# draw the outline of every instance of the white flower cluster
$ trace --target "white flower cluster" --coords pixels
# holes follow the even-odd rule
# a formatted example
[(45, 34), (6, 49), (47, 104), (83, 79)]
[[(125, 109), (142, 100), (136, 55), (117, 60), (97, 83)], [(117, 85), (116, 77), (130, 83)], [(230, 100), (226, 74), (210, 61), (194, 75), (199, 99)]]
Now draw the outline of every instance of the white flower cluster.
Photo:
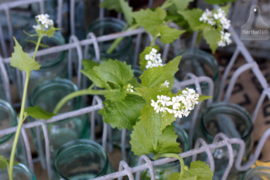
[(182, 118), (182, 116), (188, 116), (191, 110), (193, 110), (196, 104), (198, 104), (199, 96), (194, 89), (185, 88), (187, 89), (185, 90), (183, 90), (181, 95), (170, 98), (171, 97), (161, 95), (160, 97), (158, 94), (157, 99), (158, 99), (156, 103), (152, 98), (151, 103), (152, 101), (151, 106), (153, 106), (155, 111), (158, 113), (161, 112), (167, 112), (174, 115), (176, 117)]
[(135, 87), (130, 84), (128, 84), (126, 88), (127, 91), (134, 92), (133, 88)]
[(224, 47), (232, 42), (230, 38), (231, 34), (230, 33), (221, 31), (221, 39), (218, 43), (218, 46), (223, 47)]
[(42, 29), (45, 30), (49, 28), (49, 27), (54, 25), (54, 24), (53, 20), (49, 19), (49, 15), (47, 14), (41, 14), (37, 16), (36, 17), (41, 24), (41, 25), (37, 25), (32, 27), (37, 30), (41, 30), (42, 28), (42, 26), (46, 29)]
[(225, 34), (224, 29), (229, 29), (230, 25), (230, 20), (227, 19), (225, 11), (220, 8), (216, 10), (218, 11), (216, 12), (209, 11), (207, 8), (206, 10), (202, 15), (199, 20), (209, 24), (213, 26), (219, 24), (221, 24), (222, 28), (221, 35), (221, 39), (218, 43), (219, 46), (223, 47), (230, 44), (231, 42), (230, 35), (232, 34), (228, 33), (226, 33)]
[(157, 55), (157, 50), (154, 48), (153, 47), (150, 53), (150, 54), (145, 55), (145, 58), (148, 62), (146, 66), (146, 68), (158, 67), (159, 66), (165, 66), (162, 63), (161, 55), (159, 52)]

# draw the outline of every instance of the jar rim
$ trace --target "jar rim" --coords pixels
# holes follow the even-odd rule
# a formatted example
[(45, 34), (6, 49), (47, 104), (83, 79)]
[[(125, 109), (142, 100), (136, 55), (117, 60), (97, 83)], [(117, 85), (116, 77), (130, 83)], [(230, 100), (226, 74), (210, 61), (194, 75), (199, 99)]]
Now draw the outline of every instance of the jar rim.
[[(48, 88), (55, 86), (58, 86), (62, 84), (65, 85), (70, 86), (68, 87), (74, 90), (74, 92), (78, 91), (78, 87), (71, 81), (67, 79), (59, 78), (54, 78), (56, 79), (48, 80), (38, 85), (32, 92), (29, 99), (30, 105), (31, 107), (35, 106), (34, 100), (36, 96), (37, 96), (41, 93)], [(80, 108), (81, 101), (81, 97), (77, 97), (74, 105), (72, 110), (76, 110)]]
[[(216, 59), (210, 54), (202, 50), (195, 48), (188, 48), (190, 49), (185, 49), (179, 52), (175, 57), (180, 55), (184, 56), (183, 55), (187, 53), (188, 54), (194, 53), (194, 54), (198, 55), (202, 55), (208, 58), (205, 58), (206, 60), (209, 59), (209, 62), (211, 62), (215, 68), (213, 68), (214, 76), (213, 75), (212, 79), (214, 83), (218, 78), (218, 65)], [(178, 81), (182, 81), (180, 80), (176, 77), (175, 77)], [(182, 59), (181, 60), (182, 62)]]
[[(22, 170), (28, 174), (28, 178), (29, 176), (32, 180), (36, 180), (36, 179), (34, 175), (31, 170), (27, 168), (24, 164), (20, 163), (17, 165), (15, 165), (13, 166), (14, 170), (12, 171), (21, 170)], [(4, 171), (7, 169), (3, 169), (1, 170), (0, 171)]]
[(250, 175), (255, 171), (260, 169), (264, 170), (268, 170), (268, 173), (270, 173), (270, 167), (264, 166), (258, 166), (256, 167), (255, 167), (249, 170), (243, 175), (242, 180), (244, 180), (250, 176), (248, 175)]
[(250, 122), (250, 128), (246, 134), (245, 135), (241, 135), (241, 139), (244, 140), (245, 140), (251, 135), (253, 128), (253, 124), (250, 116), (246, 109), (236, 104), (224, 102), (219, 102), (221, 103), (214, 103), (209, 107), (205, 110), (201, 118), (201, 123), (203, 135), (204, 134), (208, 140), (212, 142), (214, 138), (208, 131), (206, 127), (205, 126), (204, 120), (206, 119), (206, 115), (211, 111), (221, 107), (227, 110), (230, 110), (236, 112), (236, 110), (240, 111), (245, 115), (248, 122), (249, 124)]
[[(12, 114), (14, 118), (14, 121), (12, 125), (10, 126), (13, 127), (17, 126), (17, 114), (11, 105), (6, 101), (0, 99), (0, 105), (4, 105), (3, 106), (8, 108), (8, 109)], [(0, 143), (3, 143), (9, 140), (15, 133), (16, 132), (5, 135), (2, 137), (0, 137)]]
[(72, 152), (76, 152), (76, 149), (79, 146), (83, 146), (87, 145), (89, 147), (95, 148), (100, 152), (101, 152), (105, 160), (105, 163), (102, 169), (99, 174), (98, 174), (94, 177), (98, 177), (101, 175), (106, 174), (109, 164), (108, 156), (107, 155), (103, 147), (99, 144), (91, 140), (83, 139), (76, 139), (78, 140), (71, 141), (64, 144), (57, 152), (53, 161), (53, 167), (56, 172), (61, 178), (67, 179), (69, 178), (64, 177), (59, 171), (57, 167), (57, 161), (60, 156), (61, 158), (61, 154), (65, 153), (65, 151), (67, 151), (71, 149), (76, 148)]
[[(116, 24), (120, 25), (123, 29), (126, 25), (126, 23), (125, 22), (120, 20), (116, 18), (104, 18), (95, 20), (87, 27), (86, 32), (87, 32), (86, 37), (88, 33), (91, 32), (92, 28), (94, 28), (96, 24), (104, 22), (106, 23), (107, 22), (111, 23), (112, 20), (112, 26), (116, 26)], [(126, 46), (122, 49), (117, 52), (113, 52), (110, 54), (105, 53), (101, 52), (100, 53), (103, 57), (110, 58), (116, 58), (113, 56), (118, 56), (123, 54), (131, 47), (132, 43), (132, 37), (130, 36), (123, 37), (129, 40)], [(89, 46), (89, 50), (93, 55), (95, 52), (95, 50), (93, 46)]]
[[(53, 61), (52, 61), (45, 63), (44, 64), (40, 63), (41, 66), (39, 70), (43, 71), (44, 70), (48, 70), (46, 69), (51, 68), (61, 63), (65, 58), (65, 51), (61, 51), (59, 52), (55, 52), (60, 54), (58, 55), (60, 56), (56, 56), (58, 57)], [(63, 45), (65, 44), (65, 40), (60, 32), (56, 31), (54, 34), (54, 36), (50, 38), (54, 38), (59, 44), (59, 45)], [(24, 38), (25, 40), (28, 36), (26, 34), (25, 37), (24, 35), (22, 39), (21, 37), (20, 43), (22, 47), (22, 48), (26, 45), (27, 41), (23, 41)], [(37, 32), (33, 29), (29, 30), (30, 34), (34, 34)]]

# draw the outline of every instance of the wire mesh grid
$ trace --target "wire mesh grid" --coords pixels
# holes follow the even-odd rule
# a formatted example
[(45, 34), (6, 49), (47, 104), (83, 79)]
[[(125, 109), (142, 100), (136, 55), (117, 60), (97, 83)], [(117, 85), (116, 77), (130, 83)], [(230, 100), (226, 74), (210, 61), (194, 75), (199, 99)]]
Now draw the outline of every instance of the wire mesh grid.
[[(96, 111), (103, 108), (102, 101), (98, 96), (94, 96), (92, 106), (54, 116), (54, 117), (48, 120), (37, 119), (35, 122), (25, 123), (22, 127), (21, 133), (27, 160), (28, 166), (33, 172), (33, 162), (40, 160), (42, 164), (46, 167), (49, 177), (51, 173), (50, 160), (50, 142), (46, 125), (58, 121), (68, 118)], [(221, 133), (216, 135), (212, 144), (207, 144), (203, 139), (199, 138), (195, 144), (195, 148), (189, 151), (179, 154), (183, 158), (191, 156), (193, 161), (196, 160), (197, 154), (206, 152), (211, 170), (215, 171), (215, 166), (212, 153), (215, 149), (226, 146), (229, 153), (229, 162), (222, 178), (224, 180), (226, 179), (230, 170), (233, 165), (234, 157), (232, 149), (232, 144), (238, 144), (240, 148), (235, 162), (235, 166), (238, 171), (246, 171), (253, 165), (258, 158), (265, 142), (270, 134), (270, 129), (267, 129), (261, 138), (253, 156), (247, 164), (241, 165), (245, 149), (245, 144), (242, 139), (234, 138), (229, 138), (225, 135)], [(72, 50), (76, 49), (78, 56), (78, 85), (80, 88), (80, 83), (81, 75), (79, 71), (82, 65), (82, 59), (86, 56), (88, 46), (93, 44), (95, 51), (97, 60), (100, 60), (100, 58), (98, 42), (102, 42), (117, 39), (116, 38), (137, 35), (134, 60), (138, 60), (139, 46), (141, 39), (141, 35), (146, 32), (141, 28), (129, 31), (97, 37), (92, 33), (88, 34), (87, 39), (81, 41), (75, 36), (74, 21), (74, 6), (75, 0), (71, 0), (71, 29), (72, 35), (68, 44), (63, 45), (38, 51), (36, 56), (40, 56), (67, 50), (69, 51), (69, 78), (71, 78), (72, 54)], [(228, 103), (237, 78), (246, 70), (251, 69), (264, 89), (253, 113), (251, 121), (255, 122), (259, 110), (266, 96), (270, 97), (269, 85), (259, 69), (257, 64), (239, 38), (231, 26), (229, 30), (232, 34), (233, 40), (236, 46), (235, 50), (229, 64), (226, 69), (220, 83), (220, 90), (224, 88), (225, 81), (237, 57), (240, 53), (244, 56), (246, 63), (235, 71), (231, 79), (223, 101)], [(140, 174), (143, 170), (150, 169), (151, 180), (155, 180), (154, 166), (165, 164), (176, 160), (175, 158), (164, 158), (156, 161), (152, 161), (145, 155), (141, 156), (136, 167), (129, 167), (125, 161), (126, 157), (124, 145), (126, 140), (126, 129), (122, 129), (122, 140), (121, 138), (123, 160), (119, 165), (119, 171), (105, 176), (94, 178), (95, 180), (108, 179), (122, 179), (125, 175), (130, 179), (134, 179), (133, 173), (136, 173), (136, 180), (140, 179)], [(26, 129), (35, 128), (39, 129), (42, 128), (45, 141), (45, 146), (46, 162), (40, 158), (32, 160), (30, 144), (26, 133)], [(10, 59), (7, 55), (6, 46), (4, 42), (1, 23), (0, 21), (0, 42), (3, 49), (5, 58), (0, 57), (0, 65), (1, 73), (7, 99), (11, 104), (11, 96), (10, 91), (9, 78), (4, 65), (10, 63)], [(195, 85), (197, 91), (201, 94), (200, 82), (206, 82), (209, 87), (208, 95), (213, 95), (213, 81), (208, 77), (196, 77), (194, 74), (188, 73), (185, 81), (179, 82), (175, 81), (174, 87), (179, 89), (191, 84)], [(44, 0), (24, 0), (22, 1), (17, 1), (0, 5), (0, 11), (5, 11), (8, 21), (8, 27), (10, 38), (12, 37), (12, 27), (11, 22), (10, 9), (26, 4), (39, 3), (41, 12), (44, 13)], [(102, 141), (102, 145), (105, 150), (107, 146), (111, 146), (111, 142), (107, 143), (107, 139), (110, 127), (108, 124), (104, 123)], [(190, 138), (191, 140), (194, 129), (195, 121), (199, 111), (200, 104), (195, 108), (191, 123)], [(95, 113), (91, 113), (91, 138), (95, 141), (95, 136), (94, 132), (95, 126)], [(63, 0), (58, 0), (58, 13), (57, 18), (58, 26), (61, 27), (61, 12)], [(1, 136), (16, 132), (17, 127), (12, 127), (0, 131)], [(167, 57), (169, 46), (165, 46), (163, 54), (163, 58)], [(99, 15), (101, 19), (104, 13), (102, 8)], [(213, 102), (210, 98), (207, 103), (207, 107)], [(221, 100), (221, 90), (218, 95), (218, 100)], [(153, 5), (153, 1), (149, 1), (149, 7)], [(11, 50), (14, 45), (11, 42)], [(34, 56), (33, 53), (29, 55)]]

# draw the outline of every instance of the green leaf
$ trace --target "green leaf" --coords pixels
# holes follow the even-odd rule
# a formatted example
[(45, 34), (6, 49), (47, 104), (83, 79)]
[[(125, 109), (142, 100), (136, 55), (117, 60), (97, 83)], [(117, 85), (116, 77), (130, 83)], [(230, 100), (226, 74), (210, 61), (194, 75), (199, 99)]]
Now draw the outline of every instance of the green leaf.
[(210, 28), (206, 28), (203, 33), (203, 36), (206, 41), (209, 45), (212, 52), (212, 53), (216, 53), (215, 52), (218, 47), (218, 42), (219, 42), (221, 38), (221, 34), (220, 31), (219, 31), (216, 29)]
[(125, 99), (126, 95), (126, 93), (125, 89), (121, 88), (119, 89), (115, 89), (111, 90), (105, 95), (106, 99), (107, 100), (116, 101), (120, 101), (124, 99)]
[(126, 62), (120, 62), (117, 60), (112, 61), (114, 60), (109, 59), (109, 60), (98, 66), (95, 66), (91, 69), (89, 69), (81, 70), (81, 72), (94, 82), (95, 85), (101, 88), (106, 87), (104, 88), (110, 89), (110, 87), (107, 82), (113, 83), (119, 86), (120, 87), (122, 87), (133, 78), (133, 70), (131, 69), (131, 65), (127, 65)]
[(101, 64), (96, 62), (95, 62), (91, 60), (85, 59), (84, 60), (83, 58), (82, 63), (84, 67), (84, 69), (89, 70), (93, 69), (95, 66), (99, 66)]
[(198, 101), (201, 102), (208, 99), (212, 98), (212, 96), (199, 95), (199, 97)]
[(146, 101), (149, 106), (151, 104), (151, 100), (157, 101), (157, 96), (160, 95), (164, 95), (169, 93), (170, 92), (171, 92), (170, 88), (168, 88), (164, 86), (156, 86), (152, 88), (143, 87), (137, 88), (134, 89), (138, 92), (139, 92)]
[(180, 0), (182, 1), (178, 0), (172, 0), (176, 6), (178, 10), (184, 10), (188, 7), (189, 3), (193, 1), (194, 0)]
[(156, 113), (151, 105), (147, 104), (149, 105), (146, 105), (142, 108), (140, 118), (139, 116), (140, 122), (144, 127), (145, 128), (144, 132), (146, 136), (150, 139), (151, 139), (151, 142), (153, 150), (155, 150), (157, 149), (158, 141), (162, 133), (161, 127), (163, 122), (162, 113)]
[(202, 30), (204, 29), (200, 26), (205, 23), (203, 23), (203, 22), (198, 19), (202, 16), (203, 12), (201, 9), (191, 9), (193, 10), (178, 11), (178, 13), (182, 15), (186, 20), (189, 24), (191, 29), (195, 30), (196, 31)]
[(27, 53), (23, 52), (22, 48), (18, 42), (17, 41), (15, 37), (13, 37), (15, 42), (14, 51), (14, 53), (12, 53), (12, 57), (10, 61), (11, 65), (12, 66), (21, 70), (21, 71), (25, 71), (28, 75), (32, 70), (38, 70), (40, 67), (39, 62), (37, 62), (32, 58)]
[(143, 10), (142, 8), (141, 10), (137, 12), (133, 12), (131, 15), (135, 18), (136, 22), (146, 30), (146, 31), (154, 36), (156, 36), (158, 33), (158, 26), (162, 24), (166, 16), (166, 11), (160, 8), (157, 8), (153, 11), (149, 9)]
[(171, 87), (173, 83), (175, 73), (178, 71), (178, 66), (180, 62), (181, 58), (181, 56), (177, 56), (167, 64), (165, 66), (161, 67), (162, 66), (150, 68), (145, 71), (144, 72), (141, 77), (142, 82), (142, 86), (148, 87), (150, 88), (159, 85), (163, 83), (167, 80), (170, 84), (169, 83), (170, 87)]
[(50, 39), (51, 36), (52, 38), (56, 30), (59, 30), (59, 28), (56, 28), (52, 26), (49, 30), (45, 31), (42, 31), (42, 34), (46, 34)]
[[(39, 46), (42, 47), (49, 48), (50, 46), (40, 43)], [(33, 44), (37, 45), (37, 42), (30, 40), (25, 40), (28, 42), (35, 43)]]
[(161, 131), (165, 129), (165, 128), (173, 123), (176, 119), (176, 117), (174, 117), (174, 115), (167, 112), (165, 113), (163, 113), (162, 120), (163, 118), (161, 129), (160, 128)]
[(180, 30), (172, 28), (166, 25), (161, 25), (158, 27), (158, 31), (159, 31), (161, 35), (160, 39), (162, 42), (162, 43), (166, 44), (171, 43), (175, 40), (179, 38), (179, 36), (185, 32), (185, 30)]
[(44, 110), (39, 107), (40, 106), (36, 106), (34, 107), (29, 107), (25, 109), (25, 112), (32, 117), (38, 119), (49, 119), (56, 115), (56, 114), (51, 113)]
[(125, 99), (121, 101), (117, 102), (113, 101), (105, 101), (104, 103), (104, 107), (98, 112), (103, 116), (104, 120), (106, 123), (110, 123), (113, 128), (117, 127), (119, 129), (126, 128), (130, 130), (132, 129), (135, 124), (139, 119), (138, 119), (140, 115), (142, 109), (145, 104), (145, 100), (142, 99), (142, 98), (135, 95), (127, 95)]
[(115, 10), (117, 12), (123, 13), (121, 12), (123, 12), (120, 4), (119, 0), (102, 0), (104, 1), (100, 3), (100, 7), (110, 10)]
[(224, 10), (226, 14), (228, 14), (231, 4), (227, 4), (226, 6), (220, 7), (223, 11)]
[(132, 7), (130, 7), (127, 1), (123, 0), (119, 0), (120, 2), (119, 1), (122, 10), (125, 16), (125, 18), (127, 22), (128, 25), (132, 25), (133, 19), (133, 17), (131, 15), (132, 11)]
[(190, 168), (186, 173), (190, 176), (197, 176), (197, 180), (212, 180), (213, 176), (213, 170), (212, 172), (210, 168), (208, 164), (207, 166), (206, 163), (201, 161), (195, 161), (191, 163)]
[(0, 169), (3, 169), (8, 168), (9, 164), (8, 160), (3, 156), (0, 156)]
[[(141, 121), (134, 126), (134, 130), (131, 135), (131, 142), (130, 140), (132, 150), (134, 154), (140, 156), (144, 154), (148, 154), (153, 153), (157, 154), (170, 153), (179, 153), (182, 151), (179, 147), (179, 143), (176, 142), (177, 136), (173, 130), (173, 129), (172, 125), (163, 130), (162, 134), (159, 134), (158, 137), (154, 137), (155, 139), (151, 138), (154, 136), (150, 136), (146, 133), (146, 129), (144, 126)], [(157, 146), (155, 149), (154, 145), (157, 138), (158, 140)]]
[(137, 77), (134, 77), (128, 82), (131, 83), (132, 86), (134, 86), (134, 88), (142, 86), (141, 85), (141, 83), (139, 83)]
[(205, 0), (205, 2), (207, 2), (209, 4), (216, 4), (220, 5), (230, 2), (235, 2), (235, 0)]
[(158, 53), (159, 49), (159, 46), (155, 45), (154, 46), (146, 47), (142, 53), (141, 52), (139, 59), (140, 59), (140, 63), (139, 61), (141, 67), (141, 71), (144, 71), (146, 67), (148, 61), (145, 59), (145, 55), (149, 54), (151, 52), (152, 48), (156, 49)]
[(168, 180), (197, 180), (197, 177), (196, 176), (192, 177), (191, 177), (187, 175), (182, 176), (184, 177), (180, 177), (180, 173), (173, 173), (169, 178)]

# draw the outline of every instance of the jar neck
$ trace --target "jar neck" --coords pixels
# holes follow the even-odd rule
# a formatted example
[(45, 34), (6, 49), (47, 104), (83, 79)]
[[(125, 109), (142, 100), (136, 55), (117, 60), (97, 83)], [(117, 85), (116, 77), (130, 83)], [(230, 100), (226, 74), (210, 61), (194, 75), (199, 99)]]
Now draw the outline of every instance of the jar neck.
[[(53, 166), (54, 170), (58, 176), (65, 179), (69, 179), (69, 168), (76, 169), (88, 169), (88, 170), (84, 172), (80, 171), (77, 175), (80, 175), (80, 173), (84, 174), (88, 174), (93, 172), (89, 172), (89, 166), (91, 169), (91, 163), (95, 163), (100, 165), (102, 164), (103, 165), (97, 173), (91, 175), (92, 178), (100, 176), (105, 175), (108, 169), (109, 165), (109, 161), (105, 151), (102, 146), (95, 142), (90, 140), (85, 140), (81, 139), (83, 140), (77, 140), (69, 142), (62, 146), (62, 147), (57, 153), (54, 159)], [(82, 163), (78, 165), (79, 164), (75, 162), (81, 162), (83, 157), (84, 159), (82, 160), (86, 161), (86, 163)], [(64, 161), (68, 160), (68, 163), (71, 163), (71, 166)], [(84, 155), (88, 155), (91, 154), (90, 156), (86, 156)], [(73, 172), (74, 175), (77, 172)], [(61, 167), (64, 165), (66, 167)]]
[(242, 180), (252, 180), (253, 178), (256, 179), (254, 178), (258, 179), (256, 178), (261, 179), (263, 176), (265, 179), (269, 179), (270, 177), (270, 167), (259, 166), (254, 168), (253, 168), (246, 172), (243, 177)]
[[(1, 123), (4, 124), (8, 123), (8, 126), (3, 128), (4, 129), (11, 127), (13, 127), (17, 126), (17, 115), (15, 111), (9, 103), (3, 100), (0, 100), (0, 120), (3, 121), (5, 120), (9, 122), (5, 122)], [(10, 139), (10, 138), (14, 136), (14, 133), (11, 133), (4, 136), (0, 137), (0, 144), (4, 143)], [(1, 117), (4, 116), (6, 117)]]
[[(240, 106), (236, 104), (229, 103), (225, 103), (221, 102), (223, 103), (216, 103), (211, 106), (207, 109), (205, 111), (202, 116), (200, 126), (202, 130), (202, 132), (208, 141), (212, 142), (214, 138), (215, 135), (219, 133), (223, 133), (229, 137), (230, 138), (240, 138), (246, 142), (247, 140), (251, 138), (251, 137), (253, 126), (251, 118), (249, 114), (245, 109)], [(218, 127), (213, 127), (207, 128), (208, 124), (210, 127), (210, 123), (217, 126)], [(216, 133), (214, 131), (210, 133), (209, 130), (214, 130), (212, 129), (216, 129)]]

